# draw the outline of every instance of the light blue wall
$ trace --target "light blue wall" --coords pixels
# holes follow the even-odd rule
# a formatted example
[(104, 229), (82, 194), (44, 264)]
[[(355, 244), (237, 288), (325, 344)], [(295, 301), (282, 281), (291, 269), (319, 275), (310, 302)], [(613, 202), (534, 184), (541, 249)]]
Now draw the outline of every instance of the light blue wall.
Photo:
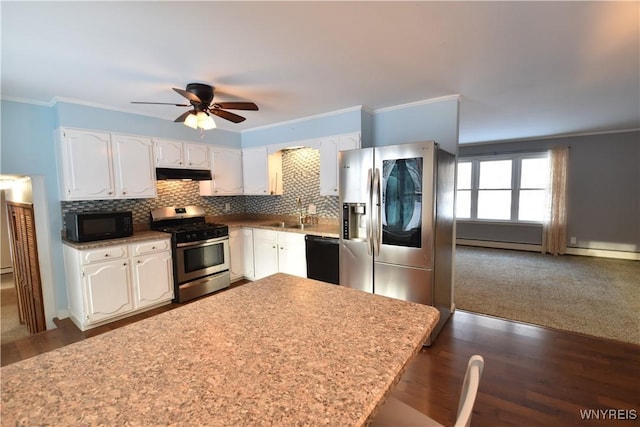
[(459, 109), (457, 96), (446, 97), (446, 98), (430, 100), (389, 109), (382, 110), (375, 113), (373, 123), (373, 140), (375, 146), (382, 146), (429, 140), (433, 140), (440, 144), (440, 147), (453, 154), (457, 154), (458, 138), (458, 113)]
[(1, 101), (1, 161), (0, 170), (1, 174), (40, 176), (44, 177), (47, 206), (49, 217), (49, 230), (36, 230), (37, 233), (49, 233), (52, 249), (50, 255), (54, 285), (54, 295), (57, 309), (67, 310), (67, 303), (60, 230), (62, 222), (57, 182), (57, 170), (55, 160), (55, 149), (53, 137), (56, 121), (54, 110), (50, 107), (7, 101)]
[(305, 140), (320, 137), (361, 131), (361, 108), (355, 108), (344, 112), (339, 112), (292, 122), (288, 122), (277, 125), (248, 130), (242, 132), (242, 146), (243, 148)]
[(54, 136), (54, 131), (60, 126), (175, 139), (234, 147), (250, 147), (295, 141), (353, 132), (362, 132), (362, 147), (403, 143), (431, 139), (436, 140), (448, 150), (455, 153), (448, 145), (457, 144), (458, 103), (456, 98), (416, 104), (374, 113), (359, 107), (292, 122), (240, 132), (232, 132), (218, 129), (206, 132), (201, 140), (199, 132), (179, 125), (171, 121), (64, 102), (59, 102), (50, 107), (3, 100), (1, 106), (2, 149), (1, 154), (1, 174), (44, 175), (50, 223), (49, 235), (53, 246), (51, 255), (55, 285), (54, 291), (58, 310), (67, 310), (66, 282), (64, 273), (60, 232), (62, 227), (61, 209), (58, 188)]
[(69, 103), (59, 102), (54, 107), (57, 113), (57, 118), (59, 126), (105, 131), (110, 132), (131, 134), (166, 138), (240, 148), (240, 133), (218, 129), (205, 131), (202, 138), (199, 130), (195, 130), (168, 120), (98, 108)]

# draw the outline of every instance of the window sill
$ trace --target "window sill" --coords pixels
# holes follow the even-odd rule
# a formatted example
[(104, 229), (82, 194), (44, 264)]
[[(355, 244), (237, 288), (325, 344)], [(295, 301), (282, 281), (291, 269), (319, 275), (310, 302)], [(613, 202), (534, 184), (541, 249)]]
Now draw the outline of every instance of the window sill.
[(541, 227), (544, 225), (540, 222), (515, 221), (484, 220), (457, 219), (456, 218), (456, 223), (474, 224), (491, 225), (503, 225), (514, 226), (537, 227)]

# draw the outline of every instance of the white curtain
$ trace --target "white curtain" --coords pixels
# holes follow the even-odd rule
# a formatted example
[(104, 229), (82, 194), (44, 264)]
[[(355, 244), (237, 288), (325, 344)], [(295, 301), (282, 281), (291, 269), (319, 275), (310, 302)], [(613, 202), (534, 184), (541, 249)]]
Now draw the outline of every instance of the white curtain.
[(543, 225), (542, 248), (542, 252), (556, 255), (565, 254), (567, 239), (566, 208), (567, 176), (567, 168), (569, 147), (555, 147), (551, 149), (549, 154), (550, 158), (550, 173), (548, 197), (548, 211)]

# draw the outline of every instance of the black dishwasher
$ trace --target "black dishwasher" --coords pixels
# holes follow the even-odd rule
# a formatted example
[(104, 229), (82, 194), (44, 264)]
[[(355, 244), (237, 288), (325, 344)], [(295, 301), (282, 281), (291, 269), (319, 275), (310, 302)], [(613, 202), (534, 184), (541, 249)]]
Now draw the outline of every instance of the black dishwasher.
[(310, 235), (305, 236), (306, 249), (307, 271), (307, 277), (313, 279), (335, 284), (339, 284), (339, 242), (337, 238), (333, 238)]

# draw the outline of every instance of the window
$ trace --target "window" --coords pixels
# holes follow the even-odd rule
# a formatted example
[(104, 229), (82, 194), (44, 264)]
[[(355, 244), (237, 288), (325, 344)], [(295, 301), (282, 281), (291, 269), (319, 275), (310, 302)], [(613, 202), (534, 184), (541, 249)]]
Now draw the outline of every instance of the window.
[(542, 222), (545, 212), (549, 170), (548, 155), (544, 152), (538, 153), (527, 153), (493, 156), (468, 157), (459, 159), (457, 171), (456, 219), (491, 221), (534, 222)]

